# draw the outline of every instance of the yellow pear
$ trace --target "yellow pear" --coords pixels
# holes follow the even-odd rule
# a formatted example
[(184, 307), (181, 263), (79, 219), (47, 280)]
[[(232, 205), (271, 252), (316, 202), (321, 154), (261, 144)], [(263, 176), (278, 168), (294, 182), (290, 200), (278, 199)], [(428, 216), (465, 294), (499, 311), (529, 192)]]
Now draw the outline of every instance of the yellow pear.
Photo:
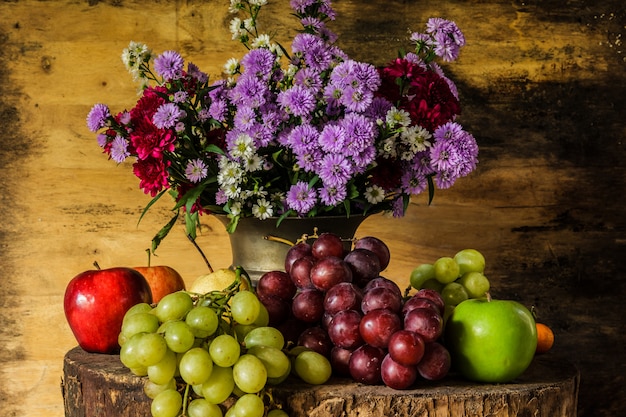
[[(234, 270), (227, 268), (221, 268), (223, 269), (218, 269), (208, 274), (198, 277), (192, 284), (188, 291), (200, 294), (205, 294), (212, 291), (219, 291), (223, 290), (233, 283), (236, 278), (236, 274)], [(247, 289), (246, 281), (242, 281), (242, 289)]]

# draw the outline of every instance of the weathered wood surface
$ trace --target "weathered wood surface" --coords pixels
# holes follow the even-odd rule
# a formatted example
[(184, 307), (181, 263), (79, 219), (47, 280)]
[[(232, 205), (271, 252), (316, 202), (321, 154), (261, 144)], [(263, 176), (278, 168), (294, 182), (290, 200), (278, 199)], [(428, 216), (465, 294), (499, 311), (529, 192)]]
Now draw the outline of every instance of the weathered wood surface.
[[(622, 306), (625, 293), (623, 258), (626, 251), (624, 122), (626, 76), (623, 41), (625, 6), (623, 0), (465, 1), (419, 0), (336, 0), (340, 43), (352, 57), (381, 64), (393, 56), (409, 29), (420, 29), (428, 17), (441, 16), (457, 21), (469, 41), (458, 63), (448, 68), (457, 82), (464, 106), (461, 122), (477, 136), (481, 149), (479, 170), (450, 190), (439, 192), (430, 208), (418, 197), (404, 219), (368, 218), (358, 234), (373, 234), (389, 242), (393, 258), (386, 275), (404, 285), (413, 266), (468, 246), (485, 252), (495, 297), (516, 299), (537, 308), (539, 319), (554, 327), (557, 342), (551, 356), (569, 358), (581, 371), (579, 415), (586, 417), (626, 415), (626, 400), (623, 388), (626, 363)], [(103, 157), (83, 120), (94, 102), (105, 102), (115, 110), (132, 106), (135, 90), (118, 57), (130, 39), (147, 41), (156, 52), (174, 48), (214, 75), (226, 59), (242, 51), (229, 40), (226, 7), (223, 2), (134, 0), (89, 1), (67, 0), (53, 1), (17, 0), (0, 2), (0, 167), (0, 216), (0, 416), (62, 416), (61, 380), (63, 355), (76, 344), (64, 320), (61, 302), (66, 283), (97, 259), (102, 266), (146, 264), (144, 250), (158, 227), (169, 218), (169, 204), (162, 204), (137, 226), (137, 219), (148, 199), (141, 193), (127, 163), (117, 168)], [(195, 254), (181, 231), (167, 239), (154, 262), (168, 264), (178, 269), (189, 282), (205, 271), (201, 258)], [(220, 225), (208, 218), (200, 243), (216, 268), (230, 264), (227, 238)], [(294, 26), (283, 1), (272, 4), (278, 35), (285, 39)]]
[[(313, 386), (296, 379), (292, 379), (272, 389), (273, 398), (293, 417), (329, 417), (334, 416), (357, 417), (411, 416), (430, 417), (481, 417), (485, 416), (516, 417), (530, 416), (541, 417), (576, 417), (579, 373), (574, 366), (569, 363), (537, 357), (522, 376), (509, 384), (475, 384), (449, 374), (443, 381), (418, 383), (414, 389), (400, 391), (377, 385), (371, 386), (355, 383), (343, 378), (333, 378), (324, 385)], [(64, 400), (67, 417), (83, 417), (105, 415), (111, 417), (141, 417), (150, 415), (150, 402), (143, 393), (143, 385), (146, 379), (132, 375), (121, 363), (118, 355), (89, 354), (77, 347), (69, 351), (64, 357)]]

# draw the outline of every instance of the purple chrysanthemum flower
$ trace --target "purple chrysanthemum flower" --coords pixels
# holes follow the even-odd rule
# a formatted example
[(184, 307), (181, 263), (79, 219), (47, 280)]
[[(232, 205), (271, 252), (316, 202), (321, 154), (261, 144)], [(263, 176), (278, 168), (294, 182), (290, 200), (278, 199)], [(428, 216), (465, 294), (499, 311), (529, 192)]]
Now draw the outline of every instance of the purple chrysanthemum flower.
[(342, 203), (346, 199), (347, 195), (347, 188), (344, 186), (323, 186), (319, 191), (319, 195), (321, 202), (327, 206), (335, 206)]
[(405, 171), (401, 178), (401, 186), (404, 193), (412, 195), (416, 195), (421, 193), (427, 188), (427, 184), (426, 177), (420, 173), (413, 172), (409, 170)]
[(103, 133), (99, 133), (96, 138), (97, 140), (98, 145), (102, 148), (103, 148), (107, 145), (109, 140), (109, 136)]
[(325, 185), (334, 186), (339, 186), (347, 183), (353, 173), (352, 167), (350, 161), (343, 155), (334, 153), (330, 153), (325, 155), (320, 164), (319, 176)]
[(178, 52), (174, 51), (165, 51), (154, 60), (154, 69), (158, 75), (167, 80), (175, 80), (181, 78), (183, 75), (184, 60)]
[(311, 116), (311, 114), (315, 109), (317, 103), (315, 97), (311, 91), (311, 90), (300, 85), (296, 85), (278, 94), (277, 100), (281, 107), (291, 114), (302, 117), (308, 120)]
[(256, 115), (255, 111), (251, 107), (245, 106), (240, 106), (237, 111), (234, 117), (234, 125), (235, 129), (237, 129), (248, 132), (256, 125)]
[(219, 121), (225, 121), (226, 115), (227, 117), (228, 105), (225, 100), (216, 100), (211, 102), (208, 111), (209, 116)]
[(262, 79), (268, 79), (272, 74), (274, 65), (276, 61), (276, 57), (270, 50), (263, 48), (258, 49), (252, 49), (242, 58), (240, 62), (244, 69), (243, 74), (255, 76)]
[(317, 200), (316, 191), (314, 188), (310, 188), (306, 182), (300, 181), (290, 187), (285, 200), (288, 207), (289, 208), (295, 211), (300, 215), (303, 215), (310, 211), (315, 205)]
[(156, 111), (153, 116), (153, 123), (157, 128), (164, 129), (170, 128), (176, 125), (179, 120), (185, 117), (186, 113), (181, 109), (174, 103), (164, 103)]
[(301, 14), (305, 14), (306, 13), (306, 9), (317, 2), (319, 0), (291, 0), (290, 3), (290, 7), (297, 13)]
[(118, 135), (117, 135), (111, 144), (110, 153), (111, 158), (118, 163), (123, 162), (130, 154), (128, 151), (128, 141), (124, 138)]
[(199, 182), (204, 179), (207, 175), (207, 168), (205, 163), (200, 159), (196, 159), (189, 161), (185, 170), (185, 177), (192, 182), (195, 183)]
[(323, 84), (320, 73), (309, 68), (303, 68), (296, 73), (294, 77), (294, 84), (298, 84), (315, 91), (319, 91), (322, 88)]
[(188, 93), (185, 91), (178, 91), (174, 93), (172, 101), (175, 103), (180, 103), (185, 102), (188, 98)]
[(392, 203), (392, 211), (393, 217), (400, 218), (398, 217), (403, 217), (405, 212), (403, 199), (400, 195), (399, 197), (395, 198)]
[(362, 173), (367, 167), (370, 164), (375, 160), (377, 154), (375, 145), (371, 145), (366, 147), (359, 153), (351, 156), (353, 161), (354, 161), (356, 173)]
[(204, 122), (210, 119), (211, 117), (211, 115), (209, 109), (205, 108), (203, 108), (199, 111), (198, 112), (198, 119), (200, 122)]
[(354, 113), (350, 113), (340, 122), (345, 130), (348, 140), (344, 152), (349, 155), (358, 155), (367, 147), (373, 144), (378, 133), (374, 122), (364, 116)]
[(328, 124), (323, 129), (319, 136), (319, 143), (322, 149), (327, 152), (341, 152), (345, 145), (347, 139), (345, 130), (342, 126), (333, 124), (334, 125)]
[(381, 97), (374, 97), (369, 107), (363, 114), (367, 117), (371, 119), (378, 120), (384, 120), (387, 113), (393, 106), (391, 102), (385, 98)]
[(295, 126), (289, 134), (288, 138), (288, 142), (292, 149), (297, 153), (303, 153), (313, 149), (318, 149), (318, 144), (319, 132), (314, 126), (307, 124)]
[(263, 81), (256, 77), (252, 76), (240, 76), (236, 85), (231, 91), (230, 98), (235, 105), (244, 105), (256, 108), (264, 104), (266, 95), (268, 91), (268, 86)]
[(447, 170), (454, 170), (456, 165), (460, 162), (460, 158), (458, 154), (458, 150), (453, 141), (439, 141), (434, 144), (430, 150), (431, 160), (431, 164), (435, 170), (439, 172)]
[(95, 132), (107, 125), (107, 120), (111, 115), (109, 107), (104, 104), (99, 103), (94, 105), (88, 114), (87, 119), (87, 125), (90, 131)]
[(434, 177), (434, 181), (437, 187), (441, 189), (447, 189), (451, 187), (455, 183), (458, 176), (451, 170), (442, 170), (437, 173)]
[(188, 63), (188, 69), (187, 71), (188, 75), (195, 79), (197, 82), (202, 83), (206, 83), (209, 79), (207, 74), (201, 71), (196, 65), (192, 63)]

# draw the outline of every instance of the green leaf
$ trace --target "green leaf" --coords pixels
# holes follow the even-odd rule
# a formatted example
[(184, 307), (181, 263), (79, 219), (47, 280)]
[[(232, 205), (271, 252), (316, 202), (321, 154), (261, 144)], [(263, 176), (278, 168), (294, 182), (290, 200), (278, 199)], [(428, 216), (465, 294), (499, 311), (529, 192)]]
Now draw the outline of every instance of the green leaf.
[(166, 237), (176, 222), (179, 216), (179, 212), (177, 211), (170, 221), (153, 237), (152, 242), (152, 248), (151, 248), (153, 255), (160, 244), (162, 240)]
[(138, 226), (144, 216), (152, 205), (162, 197), (167, 191), (167, 189), (163, 190), (152, 199), (146, 206), (143, 210), (138, 220), (137, 224)]
[(186, 211), (185, 213), (185, 217), (186, 231), (187, 235), (194, 239), (196, 238), (196, 232), (199, 221), (199, 219), (198, 212), (190, 213), (190, 211)]
[(432, 174), (431, 176), (430, 174), (428, 177), (427, 175), (428, 187), (428, 196), (429, 194), (428, 204), (429, 206), (432, 202), (434, 197), (435, 187)]

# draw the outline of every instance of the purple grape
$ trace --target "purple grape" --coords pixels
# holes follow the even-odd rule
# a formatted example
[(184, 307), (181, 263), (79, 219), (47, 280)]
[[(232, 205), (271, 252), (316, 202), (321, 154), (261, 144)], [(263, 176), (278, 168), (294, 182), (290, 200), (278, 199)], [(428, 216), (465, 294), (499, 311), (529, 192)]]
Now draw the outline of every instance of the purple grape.
[(292, 312), (294, 317), (306, 323), (317, 323), (321, 321), (324, 313), (324, 293), (315, 289), (304, 289), (297, 293), (292, 300)]
[(362, 317), (359, 328), (362, 338), (366, 343), (379, 348), (386, 348), (393, 334), (402, 329), (402, 321), (396, 312), (383, 308), (369, 311)]
[(341, 239), (338, 235), (331, 233), (321, 233), (317, 239), (313, 242), (312, 247), (312, 255), (317, 259), (322, 259), (331, 256), (342, 258), (344, 251), (344, 247), (343, 243)]
[(329, 290), (334, 286), (342, 282), (352, 282), (352, 272), (349, 267), (341, 258), (333, 256), (329, 256), (318, 260), (313, 266), (310, 272), (310, 280), (314, 287), (325, 292)]
[(376, 287), (365, 291), (363, 297), (361, 304), (361, 311), (365, 314), (372, 310), (385, 308), (395, 313), (400, 313), (402, 308), (402, 297), (388, 288), (384, 287)]
[(385, 354), (385, 350), (366, 344), (354, 350), (350, 357), (349, 366), (350, 374), (355, 381), (361, 383), (371, 385), (377, 384), (381, 382), (381, 364)]
[(302, 289), (313, 288), (310, 278), (310, 273), (315, 263), (315, 260), (312, 255), (309, 255), (295, 260), (292, 265), (289, 274), (294, 284), (297, 288)]
[(370, 281), (375, 278), (378, 277), (381, 271), (379, 259), (375, 253), (369, 250), (357, 248), (348, 253), (344, 258), (344, 260), (349, 266), (353, 274), (353, 280), (358, 286), (363, 287)]
[(285, 272), (290, 273), (291, 268), (294, 262), (298, 259), (302, 258), (306, 256), (312, 256), (312, 249), (311, 244), (305, 242), (301, 242), (296, 244), (290, 248), (287, 252), (285, 259)]
[(331, 350), (330, 356), (330, 360), (333, 372), (335, 375), (345, 377), (350, 377), (349, 363), (352, 352), (352, 350), (342, 348), (338, 346), (334, 346)]
[(289, 275), (285, 272), (281, 271), (269, 271), (262, 275), (257, 283), (256, 291), (258, 296), (268, 295), (277, 297), (286, 301), (290, 301), (296, 293), (297, 289)]
[(431, 381), (440, 380), (448, 374), (451, 366), (451, 357), (449, 352), (441, 343), (434, 342), (426, 344), (424, 355), (422, 359), (417, 365), (417, 369), (420, 375), (424, 378)]
[(385, 270), (389, 264), (390, 260), (390, 251), (387, 245), (381, 240), (375, 237), (370, 236), (366, 236), (357, 240), (354, 245), (355, 250), (361, 248), (369, 250), (376, 254), (379, 259), (380, 267), (381, 271)]
[(307, 328), (299, 337), (297, 344), (308, 348), (326, 357), (329, 357), (332, 347), (332, 343), (326, 331), (322, 327), (317, 326)]
[(440, 337), (443, 331), (443, 320), (440, 314), (439, 314), (431, 308), (415, 308), (407, 313), (404, 319), (404, 329), (407, 330), (412, 331), (420, 335), (426, 343), (434, 342)]
[(401, 390), (407, 389), (412, 386), (417, 378), (418, 374), (417, 368), (414, 366), (409, 366), (403, 365), (393, 360), (388, 353), (383, 359), (381, 365), (381, 378), (384, 384), (389, 387), (394, 389)]
[(333, 315), (343, 310), (360, 310), (363, 295), (362, 290), (353, 283), (341, 282), (328, 290), (325, 295), (324, 306), (326, 312)]
[(352, 350), (360, 346), (364, 343), (359, 330), (359, 326), (362, 316), (358, 311), (352, 310), (343, 310), (334, 315), (328, 326), (327, 332), (333, 344), (339, 347)]

